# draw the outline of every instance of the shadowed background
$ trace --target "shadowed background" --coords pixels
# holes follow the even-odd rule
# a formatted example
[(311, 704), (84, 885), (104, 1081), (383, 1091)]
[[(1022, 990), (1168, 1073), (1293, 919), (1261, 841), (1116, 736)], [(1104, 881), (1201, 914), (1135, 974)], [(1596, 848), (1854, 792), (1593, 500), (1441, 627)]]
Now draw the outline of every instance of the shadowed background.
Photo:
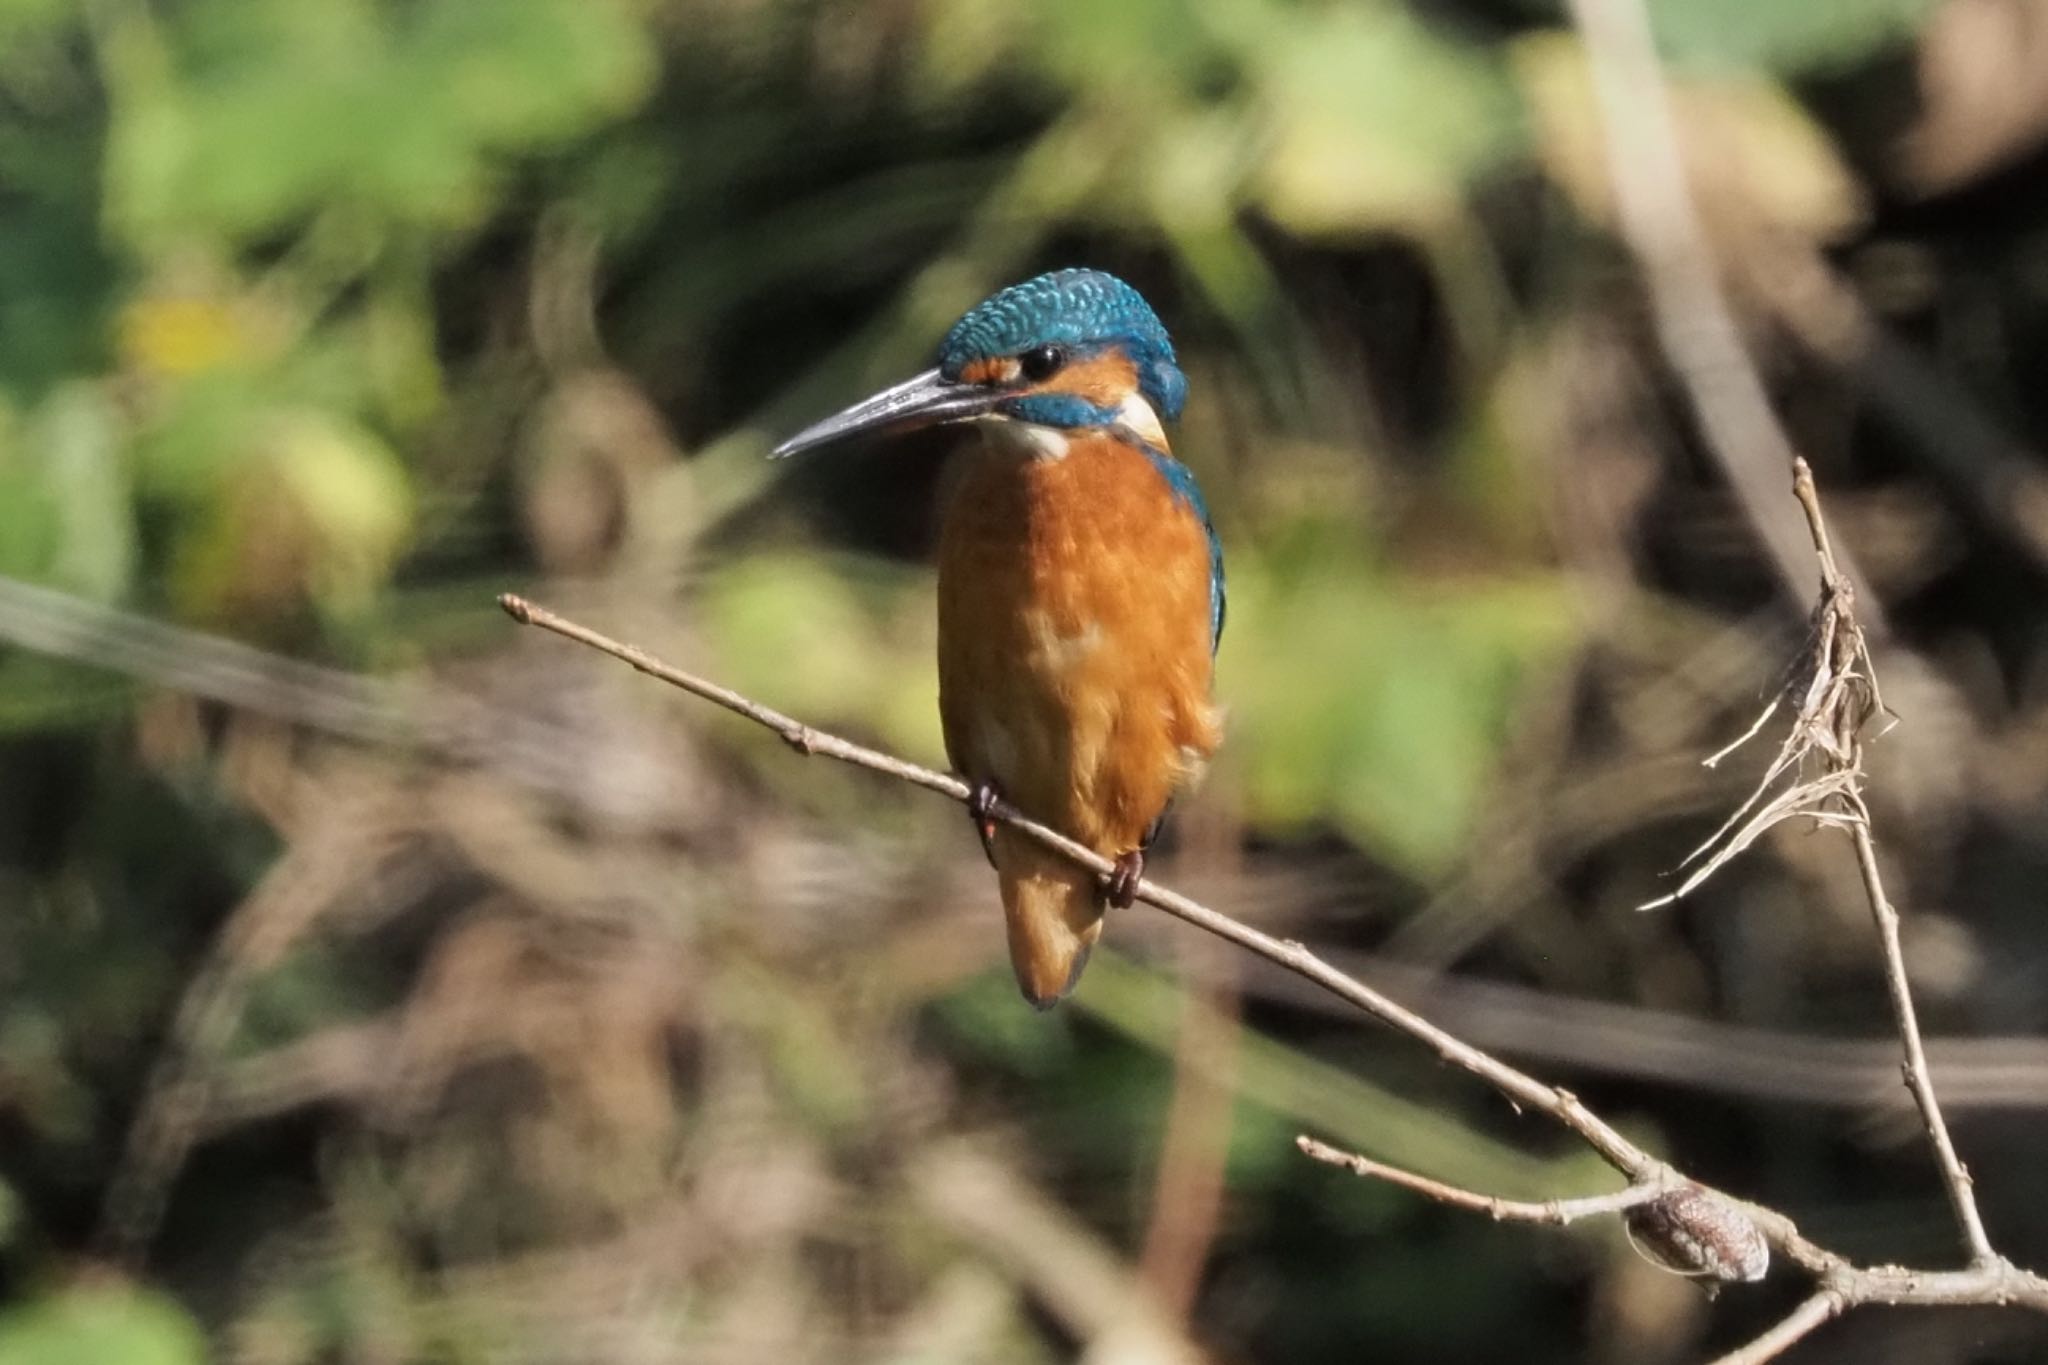
[[(1781, 684), (1818, 577), (1770, 548), (1800, 524), (1771, 441), (1706, 442), (1698, 416), (1741, 412), (1723, 371), (1691, 359), (1687, 284), (1724, 303), (1856, 566), (1896, 727), (1872, 750), (1874, 815), (1943, 1099), (2002, 1251), (2048, 1264), (2048, 385), (2048, 6), (2033, 0), (1648, 0), (1696, 209), (1672, 245), (1616, 212), (1659, 172), (1601, 120), (1602, 64), (1546, 0), (801, 3), (797, 0), (0, 0), (0, 1361), (15, 1362), (988, 1362), (1687, 1361), (1742, 1340), (1791, 1304), (1791, 1281), (1708, 1296), (1643, 1262), (1612, 1227), (1504, 1228), (1305, 1161), (1301, 1130), (1504, 1197), (1597, 1193), (1614, 1177), (1559, 1135), (1286, 978), (1143, 909), (1117, 914), (1075, 999), (1039, 1016), (1011, 985), (992, 880), (959, 809), (815, 759), (565, 642), (516, 631), (491, 600), (515, 588), (830, 729), (940, 764), (928, 567), (949, 434), (766, 464), (774, 438), (924, 364), (947, 323), (997, 285), (1069, 263), (1124, 275), (1167, 320), (1191, 383), (1176, 450), (1202, 478), (1229, 556), (1231, 613), (1218, 667), (1227, 745), (1153, 867), (1166, 882), (1327, 956), (1588, 1101), (1696, 1174), (1778, 1206), (1858, 1260), (1950, 1264), (1961, 1255), (1897, 1068), (1867, 915), (1843, 841), (1785, 827), (1678, 907), (1638, 914), (1767, 762), (1769, 742), (1701, 768)], [(1867, 1312), (1822, 1330), (1799, 1362), (2048, 1360), (2048, 1327), (2019, 1315)]]

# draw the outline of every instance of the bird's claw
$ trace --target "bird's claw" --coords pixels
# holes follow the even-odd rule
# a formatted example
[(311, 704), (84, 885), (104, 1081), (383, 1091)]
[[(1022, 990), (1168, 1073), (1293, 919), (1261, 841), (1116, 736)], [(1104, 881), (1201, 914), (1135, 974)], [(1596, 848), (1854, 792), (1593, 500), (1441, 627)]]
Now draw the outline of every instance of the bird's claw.
[(996, 827), (994, 811), (1001, 798), (1000, 792), (992, 782), (976, 781), (971, 784), (966, 806), (991, 867), (996, 867), (994, 843)]
[(1127, 909), (1135, 902), (1139, 884), (1142, 880), (1146, 859), (1143, 849), (1131, 849), (1114, 859), (1113, 870), (1106, 879), (1105, 898), (1110, 906), (1117, 909)]

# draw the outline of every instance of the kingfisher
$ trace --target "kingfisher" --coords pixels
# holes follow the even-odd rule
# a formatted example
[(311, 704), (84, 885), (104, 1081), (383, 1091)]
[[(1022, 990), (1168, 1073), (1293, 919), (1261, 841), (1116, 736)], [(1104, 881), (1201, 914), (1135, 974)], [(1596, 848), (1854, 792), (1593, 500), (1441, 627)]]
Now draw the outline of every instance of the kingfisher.
[[(1222, 740), (1221, 715), (1213, 699), (1213, 661), (1227, 609), (1221, 547), (1194, 476), (1170, 451), (1164, 424), (1180, 417), (1187, 385), (1166, 330), (1141, 294), (1121, 279), (1093, 269), (1063, 269), (1004, 288), (963, 315), (939, 343), (936, 365), (794, 435), (773, 450), (775, 459), (858, 435), (965, 422), (980, 432), (942, 517), (938, 564), (939, 704), (947, 755), (970, 787), (969, 812), (998, 880), (1012, 965), (1023, 996), (1041, 1010), (1073, 990), (1110, 906), (1128, 907), (1170, 800), (1198, 776)], [(992, 817), (1000, 801), (1111, 859), (1115, 873), (1103, 880)]]

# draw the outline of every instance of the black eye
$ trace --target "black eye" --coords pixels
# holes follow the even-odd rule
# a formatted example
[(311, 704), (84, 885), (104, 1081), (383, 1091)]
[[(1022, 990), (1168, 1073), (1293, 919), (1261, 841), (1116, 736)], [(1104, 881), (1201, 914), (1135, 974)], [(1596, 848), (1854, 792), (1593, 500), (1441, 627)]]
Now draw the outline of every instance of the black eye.
[(1022, 377), (1028, 381), (1039, 382), (1051, 377), (1063, 366), (1067, 358), (1065, 352), (1057, 346), (1045, 345), (1026, 350), (1017, 357)]

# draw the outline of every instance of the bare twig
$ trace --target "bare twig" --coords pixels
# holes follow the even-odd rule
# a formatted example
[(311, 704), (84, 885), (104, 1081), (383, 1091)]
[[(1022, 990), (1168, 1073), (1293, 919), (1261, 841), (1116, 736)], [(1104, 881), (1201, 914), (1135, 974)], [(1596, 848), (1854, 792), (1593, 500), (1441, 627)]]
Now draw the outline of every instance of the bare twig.
[[(1304, 977), (1389, 1026), (1424, 1043), (1444, 1061), (1485, 1080), (1515, 1104), (1544, 1114), (1579, 1136), (1614, 1168), (1635, 1180), (1666, 1169), (1663, 1164), (1591, 1112), (1570, 1092), (1545, 1084), (1452, 1035), (1383, 994), (1333, 968), (1296, 941), (1276, 939), (1147, 879), (1139, 884), (1136, 898)], [(763, 725), (805, 754), (829, 757), (891, 776), (965, 803), (970, 791), (964, 781), (815, 729), (725, 687), (668, 665), (643, 651), (561, 617), (509, 593), (499, 603), (516, 620), (545, 629), (617, 657), (641, 671)], [(1106, 879), (1114, 866), (1098, 853), (1004, 805), (997, 805), (994, 816)]]
[(1884, 893), (1866, 814), (1851, 827), (1859, 871), (1879, 936), (1888, 991), (1905, 1056), (1902, 1074), (1919, 1110), (1942, 1173), (1944, 1186), (1974, 1266), (1994, 1265), (1999, 1260), (1989, 1240), (1975, 1199), (1973, 1182), (1956, 1151), (1934, 1092), (1905, 968), (1899, 930), (1899, 915)]
[[(1796, 816), (1848, 830), (1878, 935), (1894, 1021), (1905, 1055), (1904, 1076), (1937, 1159), (1944, 1186), (1973, 1266), (1991, 1266), (1998, 1261), (1983, 1225), (1968, 1172), (1957, 1155), (1933, 1088), (1903, 959), (1897, 913), (1883, 887), (1863, 791), (1862, 732), (1883, 704), (1865, 634), (1857, 617), (1856, 593), (1839, 564), (1807, 463), (1793, 459), (1793, 494), (1804, 514), (1820, 573), (1820, 600), (1815, 608), (1810, 651), (1801, 666), (1802, 694), (1795, 722), (1753, 793), (1688, 861), (1712, 853), (1676, 892), (1646, 904), (1651, 909), (1686, 895), (1773, 825)], [(1767, 800), (1771, 787), (1784, 774), (1804, 767), (1811, 759), (1820, 770)]]
[[(1808, 652), (1795, 666), (1790, 690), (1798, 692), (1798, 712), (1775, 757), (1744, 801), (1680, 866), (1700, 864), (1677, 890), (1641, 905), (1644, 910), (1664, 907), (1689, 894), (1778, 823), (1800, 817), (1821, 825), (1851, 827), (1867, 819), (1860, 795), (1862, 780), (1860, 734), (1870, 717), (1884, 710), (1864, 631), (1857, 616), (1854, 587), (1841, 570), (1821, 516), (1811, 474), (1803, 459), (1793, 459), (1794, 493), (1806, 515), (1813, 546), (1821, 567), (1821, 595), (1812, 615)], [(1712, 767), (1756, 733), (1780, 704), (1775, 699), (1744, 735), (1703, 762)], [(1774, 794), (1773, 787), (1788, 773), (1805, 773), (1810, 766), (1819, 768)]]
[(1476, 1193), (1352, 1153), (1304, 1135), (1296, 1138), (1297, 1148), (1312, 1159), (1349, 1170), (1358, 1175), (1390, 1183), (1452, 1207), (1486, 1215), (1496, 1221), (1564, 1226), (1583, 1218), (1621, 1212), (1653, 1200), (1669, 1187), (1663, 1183), (1639, 1183), (1610, 1194), (1540, 1201), (1515, 1201)]
[[(1540, 1082), (1339, 971), (1296, 942), (1276, 939), (1169, 889), (1143, 880), (1136, 898), (1270, 961), (1427, 1046), (1441, 1059), (1487, 1082), (1518, 1106), (1536, 1110), (1575, 1134), (1630, 1181), (1627, 1189), (1613, 1194), (1537, 1205), (1500, 1201), (1335, 1152), (1337, 1162), (1449, 1202), (1504, 1218), (1550, 1222), (1642, 1207), (1682, 1187), (1737, 1208), (1786, 1259), (1811, 1275), (1842, 1311), (1861, 1304), (2011, 1304), (2048, 1315), (2048, 1280), (1993, 1257), (1962, 1271), (1937, 1272), (1888, 1267), (1859, 1267), (1805, 1237), (1785, 1215), (1695, 1183), (1626, 1138), (1569, 1092)], [(969, 788), (960, 778), (923, 767), (802, 724), (787, 715), (510, 594), (499, 601), (511, 617), (605, 652), (648, 674), (772, 730), (803, 754), (825, 756), (875, 771), (964, 802)], [(994, 816), (1104, 878), (1113, 870), (1107, 859), (1005, 805)]]
[(1840, 1295), (1824, 1289), (1802, 1301), (1794, 1311), (1766, 1332), (1743, 1346), (1716, 1359), (1711, 1365), (1758, 1365), (1774, 1358), (1817, 1328), (1841, 1313), (1846, 1306)]
[(1850, 831), (1862, 883), (1879, 938), (1894, 1021), (1905, 1053), (1904, 1079), (1915, 1100), (1942, 1173), (1943, 1182), (1973, 1266), (1991, 1266), (1998, 1261), (1983, 1224), (1969, 1174), (1958, 1157), (1932, 1085), (1903, 957), (1898, 915), (1884, 889), (1861, 787), (1860, 731), (1868, 715), (1882, 707), (1866, 644), (1854, 614), (1854, 595), (1835, 558), (1810, 469), (1800, 460), (1794, 462), (1793, 491), (1805, 514), (1821, 571), (1822, 611), (1839, 622), (1828, 633), (1841, 647), (1838, 659), (1820, 662), (1837, 664), (1839, 678), (1861, 679), (1867, 698), (1852, 684), (1841, 684), (1844, 700), (1832, 723), (1833, 746), (1821, 745), (1832, 773), (1852, 779), (1838, 800)]
[[(1687, 183), (1681, 148), (1644, 6), (1637, 0), (1569, 0), (1590, 55), (1622, 234), (1644, 266), (1661, 339), (1683, 379), (1700, 426), (1788, 584), (1796, 584), (1798, 554), (1773, 503), (1761, 493), (1758, 470), (1789, 465), (1823, 576), (1812, 671), (1798, 723), (1752, 796), (1695, 855), (1706, 860), (1678, 891), (1651, 904), (1667, 904), (1692, 890), (1774, 824), (1799, 816), (1849, 827), (1882, 947), (1894, 1018), (1906, 1053), (1905, 1078), (1923, 1118), (1974, 1267), (1996, 1264), (1966, 1171), (1955, 1152), (1929, 1078), (1900, 948), (1896, 912), (1883, 892), (1862, 795), (1858, 736), (1869, 715), (1882, 709), (1863, 631), (1855, 615), (1853, 584), (1829, 541), (1809, 472), (1774, 414), (1723, 292)], [(1778, 777), (1815, 751), (1823, 757), (1823, 775), (1765, 800)]]
[(1563, 1226), (1590, 1217), (1621, 1213), (1632, 1245), (1655, 1265), (1679, 1274), (1728, 1281), (1754, 1282), (1766, 1275), (1770, 1261), (1768, 1239), (1759, 1221), (1740, 1203), (1672, 1173), (1646, 1178), (1610, 1194), (1540, 1201), (1516, 1201), (1482, 1194), (1334, 1147), (1302, 1134), (1296, 1138), (1297, 1148), (1313, 1159), (1348, 1170), (1361, 1177), (1392, 1184), (1453, 1208), (1482, 1213), (1496, 1221)]

